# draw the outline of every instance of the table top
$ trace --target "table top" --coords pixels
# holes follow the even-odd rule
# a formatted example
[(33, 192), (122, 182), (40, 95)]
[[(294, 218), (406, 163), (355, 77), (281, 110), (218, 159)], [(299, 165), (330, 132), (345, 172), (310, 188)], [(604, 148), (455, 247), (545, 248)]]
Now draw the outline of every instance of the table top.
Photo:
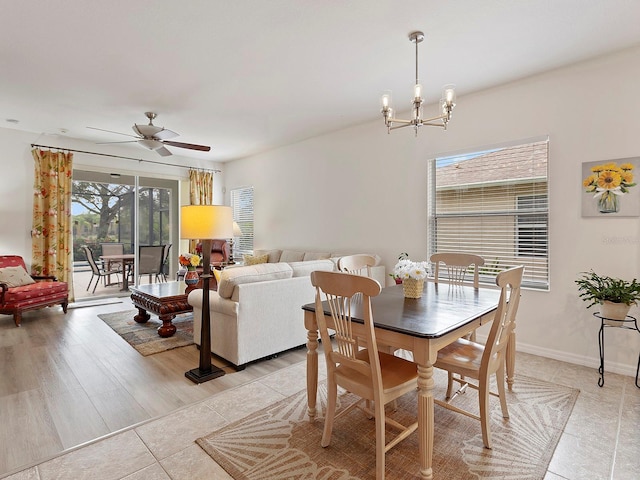
[[(380, 295), (371, 298), (374, 325), (378, 328), (404, 333), (415, 337), (428, 338), (438, 338), (495, 310), (501, 293), (499, 289), (485, 288), (474, 288), (470, 286), (451, 285), (442, 283), (425, 282), (422, 298), (416, 299), (405, 298), (401, 285), (390, 286), (382, 289)], [(362, 310), (358, 304), (352, 306), (352, 316), (354, 320), (362, 322)], [(315, 302), (302, 306), (304, 311), (315, 312)], [(323, 303), (326, 315), (330, 314), (327, 305)]]
[(186, 287), (188, 286), (183, 282), (175, 281), (173, 282), (163, 282), (148, 284), (144, 284), (136, 286), (130, 286), (130, 291), (159, 299), (177, 297), (187, 297)]

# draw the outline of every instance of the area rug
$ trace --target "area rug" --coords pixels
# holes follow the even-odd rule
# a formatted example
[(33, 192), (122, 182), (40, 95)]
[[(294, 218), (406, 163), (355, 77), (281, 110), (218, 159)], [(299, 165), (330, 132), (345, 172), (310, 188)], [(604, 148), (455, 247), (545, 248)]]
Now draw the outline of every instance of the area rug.
[[(236, 480), (279, 479), (357, 480), (375, 479), (375, 443), (374, 420), (369, 420), (361, 410), (355, 409), (335, 421), (330, 447), (320, 447), (323, 425), (322, 416), (311, 423), (306, 414), (306, 390), (301, 392), (197, 440), (198, 444)], [(433, 465), (434, 479), (489, 479), (542, 480), (578, 395), (578, 390), (518, 375), (513, 391), (508, 393), (510, 420), (503, 419), (497, 397), (491, 399), (491, 425), (493, 448), (489, 450), (483, 447), (480, 422), (436, 405)], [(419, 469), (418, 440), (416, 432), (386, 453), (386, 479), (417, 479)], [(402, 423), (408, 424), (416, 415), (416, 394), (412, 392), (399, 399), (397, 409), (391, 416)], [(477, 392), (469, 390), (455, 399), (458, 406), (478, 412)], [(319, 410), (324, 411), (326, 400), (326, 385), (319, 384)], [(436, 397), (442, 399), (446, 385), (446, 376), (437, 380)], [(357, 398), (343, 391), (340, 397), (340, 406), (348, 405)], [(387, 429), (387, 442), (394, 436), (393, 430)]]
[(164, 339), (158, 335), (157, 330), (163, 323), (154, 315), (145, 323), (136, 323), (133, 318), (138, 313), (137, 309), (118, 312), (98, 315), (98, 317), (108, 325), (141, 354), (145, 356), (151, 355), (176, 348), (193, 344), (193, 315), (189, 313), (176, 316), (172, 321), (178, 331), (172, 336)]

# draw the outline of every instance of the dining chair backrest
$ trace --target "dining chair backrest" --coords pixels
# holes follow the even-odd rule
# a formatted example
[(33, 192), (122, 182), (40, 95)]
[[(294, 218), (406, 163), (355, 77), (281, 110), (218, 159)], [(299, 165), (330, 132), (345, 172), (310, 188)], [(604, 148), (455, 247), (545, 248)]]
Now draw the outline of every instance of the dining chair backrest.
[(364, 276), (371, 277), (371, 268), (376, 265), (376, 260), (374, 256), (363, 254), (358, 254), (354, 255), (342, 256), (338, 261), (338, 270), (342, 272), (350, 273)]
[(107, 242), (105, 243), (101, 243), (101, 251), (103, 256), (108, 255), (124, 255), (124, 244), (115, 242)]
[[(335, 272), (313, 271), (311, 275), (311, 284), (316, 287), (316, 315), (325, 355), (328, 360), (327, 370), (332, 370), (342, 365), (360, 373), (371, 379), (371, 387), (381, 381), (376, 340), (370, 303), (370, 298), (378, 295), (382, 289), (377, 281), (364, 276)], [(356, 357), (358, 350), (358, 338), (354, 335), (352, 326), (351, 309), (356, 303), (361, 305), (366, 333), (366, 342), (370, 353), (368, 362)], [(325, 295), (334, 325), (335, 335), (334, 339), (335, 345), (334, 349), (323, 311), (321, 292)]]
[(138, 271), (139, 275), (156, 275), (160, 274), (163, 262), (164, 245), (141, 245), (139, 248), (139, 260)]
[(496, 285), (501, 288), (501, 293), (496, 312), (485, 345), (485, 350), (481, 362), (481, 369), (490, 372), (495, 371), (495, 365), (505, 361), (505, 353), (510, 336), (515, 327), (515, 320), (520, 300), (522, 279), (524, 270), (524, 266), (517, 266), (504, 271), (498, 274), (496, 278)]
[[(437, 283), (443, 280), (448, 283), (459, 285), (463, 284), (470, 269), (473, 265), (473, 287), (479, 288), (479, 267), (484, 265), (484, 260), (481, 256), (473, 254), (449, 252), (431, 254), (430, 261), (434, 266), (434, 282)], [(447, 273), (441, 278), (441, 270)]]

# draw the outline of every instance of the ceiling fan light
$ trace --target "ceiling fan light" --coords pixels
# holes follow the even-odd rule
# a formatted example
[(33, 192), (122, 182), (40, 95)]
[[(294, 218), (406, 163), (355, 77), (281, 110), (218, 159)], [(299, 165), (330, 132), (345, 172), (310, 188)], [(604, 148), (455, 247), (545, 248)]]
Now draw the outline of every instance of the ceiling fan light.
[(137, 142), (141, 145), (150, 150), (156, 150), (162, 147), (163, 146), (162, 142), (159, 142), (155, 140), (149, 139), (141, 139)]

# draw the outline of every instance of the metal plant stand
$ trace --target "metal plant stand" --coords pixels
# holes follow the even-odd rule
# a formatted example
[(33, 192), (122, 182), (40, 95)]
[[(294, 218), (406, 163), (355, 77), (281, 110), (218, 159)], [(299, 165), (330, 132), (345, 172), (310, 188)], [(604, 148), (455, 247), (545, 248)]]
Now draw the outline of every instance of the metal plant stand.
[[(605, 327), (621, 328), (624, 329), (634, 330), (640, 333), (640, 329), (638, 326), (636, 318), (628, 315), (622, 320), (611, 319), (603, 316), (598, 312), (592, 314), (601, 320), (601, 326), (599, 332), (599, 343), (600, 365), (599, 370), (600, 377), (598, 380), (598, 386), (603, 388), (604, 382), (604, 344), (605, 346), (604, 335)], [(639, 380), (640, 364), (640, 355), (639, 353), (638, 363), (636, 371), (635, 383), (636, 387), (640, 388)], [(611, 322), (615, 322), (615, 324), (611, 324)]]

